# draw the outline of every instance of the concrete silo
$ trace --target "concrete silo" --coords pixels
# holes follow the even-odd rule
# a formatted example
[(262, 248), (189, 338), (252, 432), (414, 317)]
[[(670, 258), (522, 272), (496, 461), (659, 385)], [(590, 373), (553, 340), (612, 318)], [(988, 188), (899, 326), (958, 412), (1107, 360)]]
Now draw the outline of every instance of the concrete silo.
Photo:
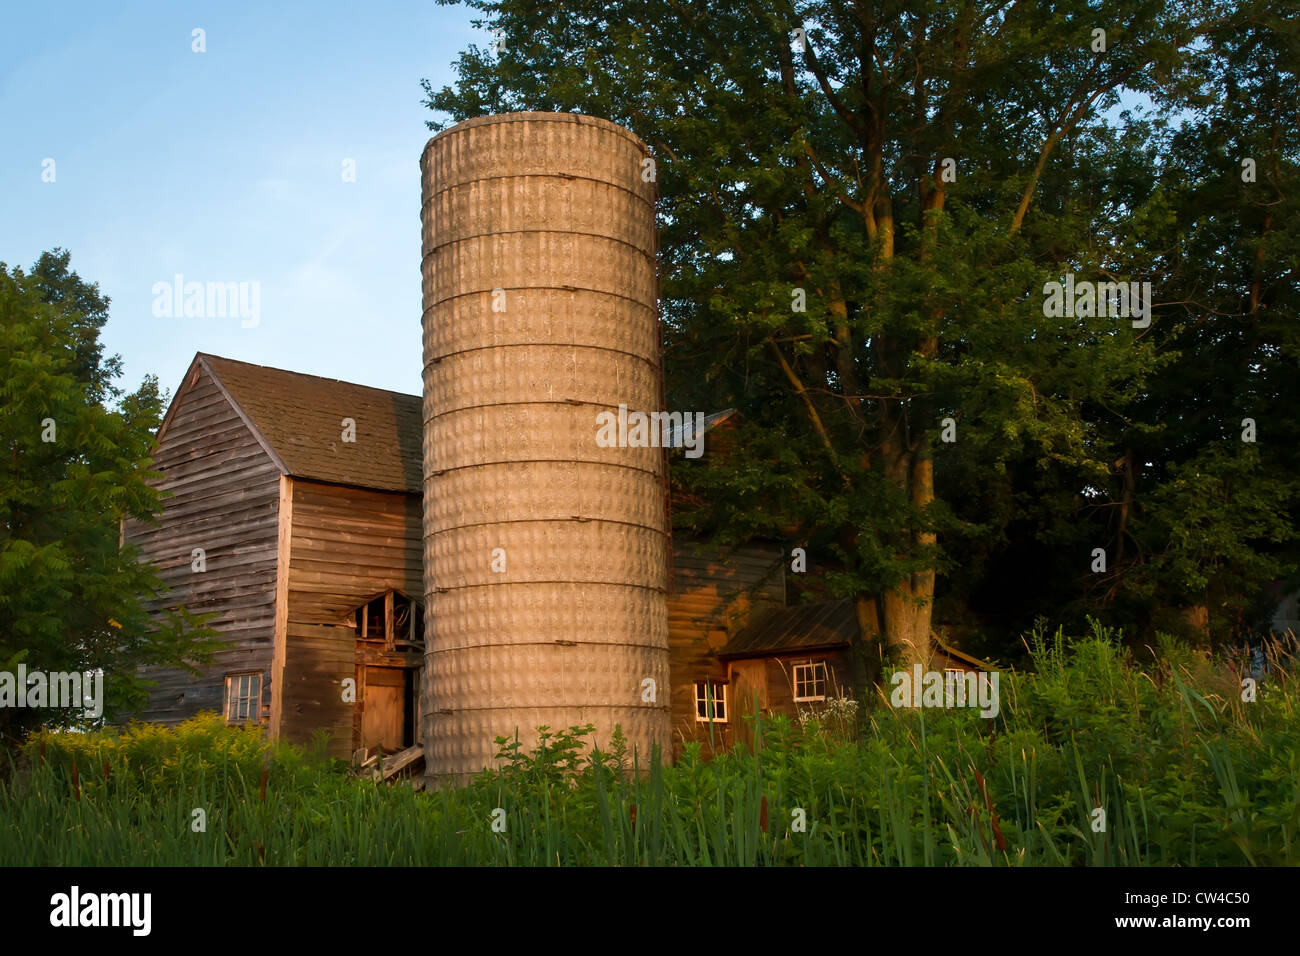
[(422, 153), (424, 392), (424, 558), (426, 601), (426, 660), (422, 715), (427, 774), (441, 781), (460, 778), (493, 764), (495, 736), (519, 734), (528, 745), (541, 724), (556, 730), (592, 722), (603, 747), (617, 723), (646, 760), (653, 744), (668, 745), (667, 545), (663, 456), (657, 447), (599, 447), (596, 415), (616, 408), (657, 409), (662, 398), (656, 302), (653, 180), (642, 173), (649, 151), (632, 133), (610, 122), (574, 114), (518, 113), (470, 119), (436, 135)]

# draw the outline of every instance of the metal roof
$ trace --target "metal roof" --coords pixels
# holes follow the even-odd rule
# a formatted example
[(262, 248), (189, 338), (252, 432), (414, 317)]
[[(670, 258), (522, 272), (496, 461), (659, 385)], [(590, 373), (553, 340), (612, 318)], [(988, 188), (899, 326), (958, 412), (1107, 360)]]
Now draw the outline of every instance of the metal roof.
[(852, 599), (840, 599), (777, 609), (752, 622), (737, 633), (717, 655), (721, 658), (760, 656), (774, 653), (847, 646), (858, 633), (858, 625)]

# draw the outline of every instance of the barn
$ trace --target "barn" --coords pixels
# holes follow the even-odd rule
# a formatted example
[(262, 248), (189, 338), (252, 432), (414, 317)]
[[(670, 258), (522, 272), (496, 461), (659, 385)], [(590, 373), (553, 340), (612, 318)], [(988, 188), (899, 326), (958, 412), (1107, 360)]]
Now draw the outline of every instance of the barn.
[[(329, 752), (343, 758), (362, 748), (390, 753), (419, 743), (423, 649), (421, 449), (421, 398), (200, 353), (194, 357), (158, 431), (155, 464), (159, 486), (170, 495), (156, 523), (126, 522), (123, 535), (157, 566), (170, 592), (157, 606), (181, 605), (209, 615), (225, 645), (197, 677), (181, 669), (154, 669), (146, 675), (156, 683), (140, 719), (172, 724), (207, 710), (220, 711), (232, 722), (258, 721), (274, 736), (305, 744), (317, 731), (329, 733)], [(755, 615), (784, 605), (786, 598), (783, 553), (776, 542), (760, 542), (724, 551), (678, 537), (672, 549), (668, 610), (671, 684), (661, 704), (670, 711), (674, 753), (687, 741), (702, 741), (707, 750), (731, 744), (738, 719), (722, 704), (710, 711), (699, 704), (710, 692), (725, 695), (731, 677), (719, 654)]]
[[(470, 119), (433, 136), (421, 157), (424, 395), (409, 395), (198, 353), (160, 426), (155, 466), (168, 499), (157, 523), (126, 522), (122, 531), (172, 590), (160, 601), (211, 614), (223, 647), (198, 675), (179, 669), (159, 671), (143, 719), (174, 723), (208, 709), (265, 725), (270, 736), (300, 743), (324, 733), (335, 756), (380, 751), (426, 761), (425, 775), (439, 784), (475, 773), (493, 758), (494, 737), (592, 723), (602, 744), (617, 726), (644, 751), (699, 743), (706, 754), (745, 739), (746, 715), (795, 712), (853, 689), (848, 664), (858, 627), (847, 602), (804, 605), (787, 594), (784, 543), (758, 540), (724, 550), (671, 534), (670, 454), (701, 451), (664, 399), (653, 156), (635, 134), (606, 120), (569, 113), (514, 113)], [(593, 427), (599, 416), (630, 409), (665, 422), (663, 441), (603, 441)], [(732, 416), (720, 412), (704, 421), (722, 427)]]
[(179, 669), (148, 674), (157, 684), (140, 718), (170, 724), (206, 710), (220, 710), (232, 721), (261, 721), (274, 736), (305, 742), (318, 730), (330, 733), (332, 752), (343, 757), (359, 746), (399, 749), (415, 743), (421, 652), (422, 538), (419, 397), (198, 354), (192, 362), (159, 428), (155, 467), (169, 496), (157, 524), (126, 523), (123, 535), (157, 566), (171, 593), (167, 600), (210, 615), (226, 645), (199, 677)]

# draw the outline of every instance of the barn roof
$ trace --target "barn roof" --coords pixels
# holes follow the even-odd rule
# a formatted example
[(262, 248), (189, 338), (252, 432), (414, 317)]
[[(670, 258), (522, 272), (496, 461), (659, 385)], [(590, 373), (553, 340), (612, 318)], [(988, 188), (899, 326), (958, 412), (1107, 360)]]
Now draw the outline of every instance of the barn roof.
[[(422, 482), (422, 402), (420, 397), (331, 379), (252, 364), (198, 352), (195, 361), (205, 367), (285, 471), (291, 476), (378, 490), (420, 493)], [(355, 421), (355, 442), (342, 441), (344, 418)]]
[[(840, 599), (779, 608), (755, 620), (735, 634), (718, 654), (721, 659), (769, 656), (776, 654), (846, 647), (860, 632), (852, 599)], [(947, 657), (953, 665), (963, 664), (978, 670), (994, 670), (993, 665), (979, 658), (956, 649), (934, 636), (933, 643), (936, 652)]]
[(859, 630), (852, 599), (841, 599), (781, 608), (767, 614), (738, 631), (718, 654), (720, 658), (764, 656), (777, 653), (847, 646)]

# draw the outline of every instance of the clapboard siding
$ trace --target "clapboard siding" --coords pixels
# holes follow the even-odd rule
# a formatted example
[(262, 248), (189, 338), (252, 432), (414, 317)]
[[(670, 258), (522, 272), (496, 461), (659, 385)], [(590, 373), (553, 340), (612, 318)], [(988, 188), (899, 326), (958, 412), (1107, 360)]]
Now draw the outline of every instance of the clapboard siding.
[[(157, 524), (126, 521), (123, 538), (141, 548), (142, 558), (154, 564), (170, 592), (153, 602), (153, 610), (183, 605), (194, 613), (213, 613), (210, 625), (219, 631), (226, 643), (197, 677), (179, 668), (147, 668), (143, 675), (157, 684), (139, 718), (171, 725), (203, 711), (224, 707), (224, 678), (227, 673), (256, 671), (262, 674), (262, 713), (269, 712), (274, 621), (279, 470), (205, 369), (197, 362), (188, 374), (161, 433), (154, 468), (162, 477), (154, 483), (168, 494)], [(204, 549), (205, 570), (193, 571), (193, 550)]]
[(306, 742), (318, 728), (330, 731), (329, 753), (343, 758), (350, 754), (355, 705), (342, 700), (342, 680), (356, 677), (355, 633), (343, 616), (368, 600), (391, 589), (418, 598), (422, 595), (422, 503), (419, 495), (378, 492), (292, 479), (292, 512), (288, 583), (288, 617), (279, 733), (289, 741)]
[(821, 651), (786, 654), (761, 659), (766, 672), (767, 692), (765, 703), (769, 713), (796, 717), (801, 709), (814, 710), (823, 705), (817, 702), (794, 702), (793, 669), (795, 665), (820, 661), (825, 662), (827, 671), (827, 697), (854, 696), (850, 682), (851, 678), (849, 651), (841, 649), (830, 649)]
[(283, 739), (306, 744), (319, 729), (330, 734), (329, 754), (346, 758), (350, 751), (353, 722), (353, 704), (343, 702), (343, 679), (355, 677), (355, 648), (353, 631), (350, 627), (289, 621), (287, 631), (280, 730)]
[(685, 742), (699, 741), (705, 754), (728, 747), (734, 739), (734, 723), (739, 717), (731, 714), (727, 725), (714, 724), (712, 742), (708, 725), (696, 720), (695, 682), (708, 678), (722, 682), (727, 680), (728, 666), (716, 656), (731, 636), (745, 624), (756, 605), (784, 604), (785, 594), (781, 551), (775, 546), (754, 546), (735, 549), (700, 549), (691, 541), (682, 541), (674, 548), (673, 581), (668, 600), (673, 757), (679, 756)]

